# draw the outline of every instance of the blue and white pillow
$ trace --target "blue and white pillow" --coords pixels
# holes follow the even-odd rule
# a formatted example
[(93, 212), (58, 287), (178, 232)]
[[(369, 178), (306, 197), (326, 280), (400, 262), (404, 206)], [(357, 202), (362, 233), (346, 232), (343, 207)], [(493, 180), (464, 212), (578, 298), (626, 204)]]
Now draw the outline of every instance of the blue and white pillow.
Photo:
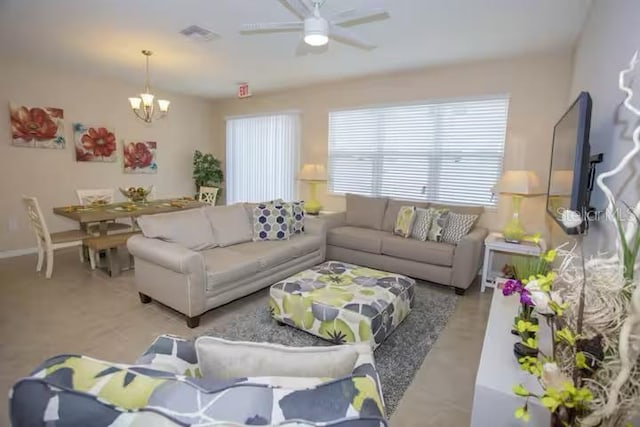
[(254, 209), (253, 219), (254, 241), (277, 240), (288, 240), (291, 234), (290, 227), (290, 214), (289, 207), (285, 204), (268, 203), (270, 204), (259, 204)]
[(290, 207), (290, 216), (291, 214), (290, 223), (290, 230), (291, 234), (299, 234), (304, 233), (305, 229), (304, 225), (305, 221), (304, 203), (302, 200), (297, 202), (292, 202), (288, 204)]
[(305, 232), (304, 224), (305, 215), (304, 206), (304, 201), (285, 202), (283, 199), (278, 199), (268, 202), (267, 204), (283, 205), (287, 207), (289, 211), (290, 227), (290, 235), (301, 234)]

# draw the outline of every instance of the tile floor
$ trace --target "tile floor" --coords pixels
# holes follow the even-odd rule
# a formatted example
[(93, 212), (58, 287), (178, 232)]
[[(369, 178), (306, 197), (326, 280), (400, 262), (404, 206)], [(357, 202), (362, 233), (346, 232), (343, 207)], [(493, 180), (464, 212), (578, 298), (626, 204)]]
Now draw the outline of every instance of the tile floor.
[[(112, 279), (98, 271), (92, 272), (78, 261), (77, 250), (57, 252), (53, 278), (49, 281), (35, 271), (35, 255), (0, 260), (0, 395), (6, 396), (11, 384), (20, 377), (26, 375), (44, 359), (53, 355), (75, 353), (118, 362), (132, 362), (148, 345), (155, 336), (166, 333), (187, 337), (198, 335), (213, 325), (219, 319), (231, 314), (235, 307), (257, 298), (263, 298), (264, 293), (258, 293), (205, 314), (198, 329), (189, 329), (180, 315), (169, 309), (155, 303), (144, 305), (140, 303), (135, 289), (132, 272), (125, 272), (120, 278)], [(460, 301), (453, 316), (424, 362), (391, 419), (391, 426), (408, 427), (422, 427), (437, 426), (468, 427), (473, 396), (473, 387), (491, 299), (491, 292), (481, 294), (476, 283)], [(0, 404), (0, 426), (8, 425), (7, 404)]]

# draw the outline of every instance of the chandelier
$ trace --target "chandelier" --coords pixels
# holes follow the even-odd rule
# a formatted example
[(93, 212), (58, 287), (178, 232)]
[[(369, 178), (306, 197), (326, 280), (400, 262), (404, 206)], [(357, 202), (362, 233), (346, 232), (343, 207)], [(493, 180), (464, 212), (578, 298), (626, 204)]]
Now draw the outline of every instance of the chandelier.
[(154, 102), (154, 95), (150, 93), (149, 72), (149, 59), (152, 54), (152, 52), (148, 50), (142, 50), (142, 54), (146, 56), (146, 67), (145, 86), (144, 93), (142, 93), (137, 97), (133, 97), (129, 98), (130, 105), (134, 113), (138, 118), (146, 123), (151, 123), (153, 120), (162, 118), (166, 116), (169, 108), (170, 101), (159, 99), (157, 100), (158, 110), (155, 109)]

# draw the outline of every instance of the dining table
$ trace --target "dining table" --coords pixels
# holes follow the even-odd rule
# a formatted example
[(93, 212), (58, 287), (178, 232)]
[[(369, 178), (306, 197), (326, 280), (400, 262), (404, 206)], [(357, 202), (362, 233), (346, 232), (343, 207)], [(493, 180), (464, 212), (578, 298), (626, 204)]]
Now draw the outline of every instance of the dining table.
[[(132, 202), (132, 201), (109, 204), (97, 203), (85, 206), (75, 205), (56, 207), (53, 208), (54, 214), (68, 218), (78, 222), (81, 230), (88, 232), (89, 225), (98, 224), (99, 235), (106, 236), (109, 222), (124, 218), (134, 218), (146, 215), (175, 212), (203, 207), (208, 205), (202, 202), (187, 197), (183, 198), (166, 199), (140, 202)], [(85, 259), (88, 259), (88, 253), (85, 249)]]

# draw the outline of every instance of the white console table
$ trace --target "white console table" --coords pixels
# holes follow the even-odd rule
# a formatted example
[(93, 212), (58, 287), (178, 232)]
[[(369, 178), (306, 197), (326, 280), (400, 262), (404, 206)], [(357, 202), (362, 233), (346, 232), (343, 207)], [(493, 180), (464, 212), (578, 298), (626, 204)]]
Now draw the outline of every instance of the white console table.
[[(520, 338), (510, 333), (519, 305), (517, 296), (504, 297), (499, 289), (494, 289), (494, 292), (476, 379), (473, 406), (471, 417), (471, 427), (548, 427), (550, 423), (550, 413), (533, 398), (529, 402), (530, 421), (526, 423), (514, 418), (514, 411), (524, 404), (524, 399), (513, 394), (512, 389), (515, 384), (522, 384), (533, 393), (539, 393), (541, 389), (535, 377), (521, 370), (513, 352), (513, 346)], [(543, 319), (540, 325), (539, 339), (540, 347), (545, 354), (550, 354), (551, 340), (551, 332)]]

